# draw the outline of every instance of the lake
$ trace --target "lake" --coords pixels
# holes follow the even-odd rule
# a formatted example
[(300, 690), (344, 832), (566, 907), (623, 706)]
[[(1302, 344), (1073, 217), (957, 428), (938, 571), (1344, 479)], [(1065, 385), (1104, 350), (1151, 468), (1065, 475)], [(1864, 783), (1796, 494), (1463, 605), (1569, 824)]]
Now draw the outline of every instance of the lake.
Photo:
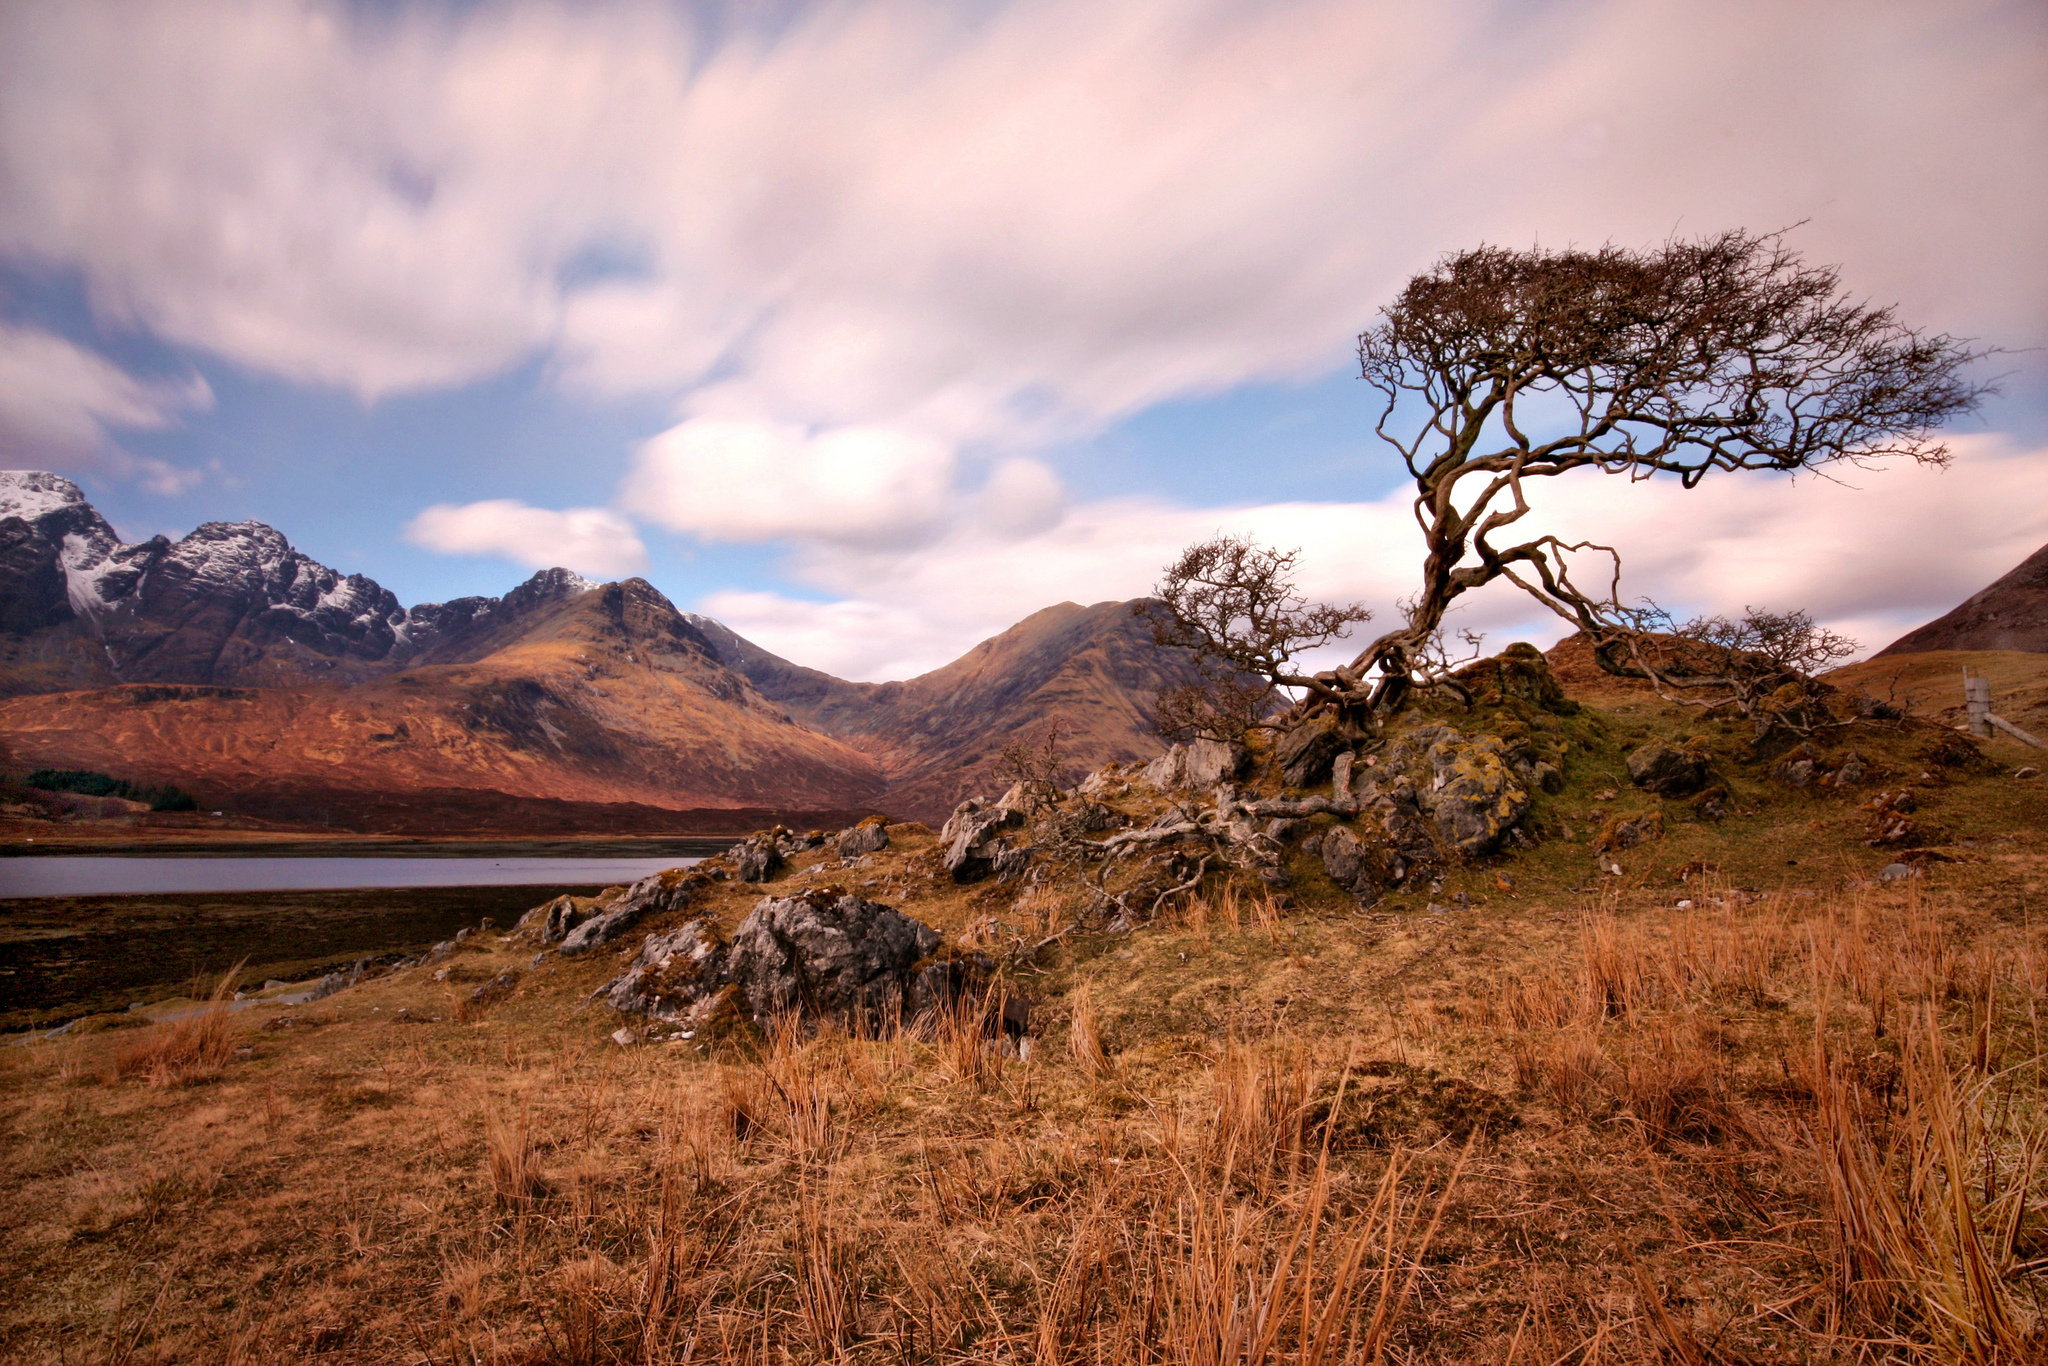
[(121, 896), (202, 893), (548, 885), (596, 887), (627, 884), (649, 874), (699, 861), (688, 857), (585, 858), (565, 857), (263, 857), (89, 856), (51, 855), (0, 859), (0, 898)]

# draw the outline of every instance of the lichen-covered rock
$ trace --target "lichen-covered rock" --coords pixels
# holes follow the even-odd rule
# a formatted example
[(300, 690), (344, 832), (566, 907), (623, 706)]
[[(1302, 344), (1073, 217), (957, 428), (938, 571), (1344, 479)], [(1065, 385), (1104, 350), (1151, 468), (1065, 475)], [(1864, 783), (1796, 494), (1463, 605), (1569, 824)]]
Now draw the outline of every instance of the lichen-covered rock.
[(761, 832), (727, 850), (727, 857), (732, 863), (738, 881), (760, 883), (768, 880), (783, 867), (784, 855), (774, 832)]
[(1180, 744), (1174, 744), (1161, 756), (1140, 768), (1133, 777), (1133, 781), (1150, 787), (1164, 795), (1185, 790), (1191, 785), (1188, 773), (1188, 750)]
[(956, 882), (972, 882), (992, 874), (1004, 877), (1020, 874), (1029, 863), (1030, 849), (1014, 846), (1006, 835), (1024, 825), (1024, 815), (1014, 807), (1003, 805), (988, 806), (979, 798), (969, 798), (958, 805), (939, 835), (943, 865)]
[(648, 935), (631, 967), (600, 989), (598, 995), (615, 1010), (667, 1021), (682, 1020), (697, 1024), (717, 1006), (730, 982), (728, 949), (708, 919), (694, 919), (665, 934)]
[(1370, 851), (1347, 826), (1339, 825), (1331, 828), (1321, 841), (1320, 852), (1325, 871), (1332, 880), (1358, 898), (1361, 904), (1369, 906), (1379, 899), (1379, 882), (1375, 875), (1375, 861)]
[(931, 927), (880, 904), (849, 895), (819, 891), (796, 897), (764, 900), (736, 927), (730, 946), (730, 974), (755, 1022), (765, 1025), (787, 1014), (834, 1016), (871, 1028), (903, 1019), (916, 967), (941, 946), (941, 936)]
[(1187, 748), (1185, 763), (1185, 786), (1197, 789), (1209, 789), (1220, 783), (1241, 779), (1252, 765), (1251, 751), (1241, 744), (1201, 738), (1193, 741)]
[(880, 816), (868, 818), (838, 834), (835, 841), (837, 852), (842, 859), (854, 858), (877, 852), (888, 847), (889, 841), (885, 820)]
[(617, 938), (651, 914), (685, 908), (690, 904), (696, 888), (707, 880), (679, 868), (653, 874), (635, 883), (618, 899), (600, 908), (599, 912), (571, 929), (561, 941), (560, 952), (566, 956), (575, 956)]
[(1410, 777), (1416, 803), (1431, 815), (1440, 844), (1468, 858), (1492, 852), (1533, 805), (1533, 798), (1512, 765), (1510, 753), (1496, 736), (1463, 734), (1448, 726), (1433, 725), (1416, 728), (1387, 748), (1385, 765)]
[(589, 900), (576, 898), (565, 894), (525, 912), (514, 927), (514, 934), (527, 933), (534, 935), (543, 945), (559, 943), (572, 930), (594, 915), (594, 903)]
[(1329, 777), (1337, 754), (1348, 747), (1334, 719), (1327, 716), (1317, 716), (1297, 724), (1281, 736), (1273, 753), (1286, 785), (1298, 788), (1315, 786)]
[(1661, 740), (1653, 739), (1638, 747), (1627, 756), (1626, 762), (1631, 781), (1637, 786), (1656, 795), (1673, 798), (1682, 798), (1696, 793), (1707, 784), (1710, 774), (1707, 756), (1693, 749), (1675, 747)]

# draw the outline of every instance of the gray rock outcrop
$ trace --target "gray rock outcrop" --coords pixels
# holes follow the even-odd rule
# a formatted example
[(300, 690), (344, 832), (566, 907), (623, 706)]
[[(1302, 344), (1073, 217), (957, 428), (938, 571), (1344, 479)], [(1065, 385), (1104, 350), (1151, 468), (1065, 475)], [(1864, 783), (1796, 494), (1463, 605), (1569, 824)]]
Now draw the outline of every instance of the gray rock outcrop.
[(1638, 747), (1627, 756), (1626, 762), (1631, 781), (1637, 786), (1656, 795), (1674, 798), (1690, 796), (1705, 786), (1709, 777), (1709, 765), (1705, 756), (1653, 739)]
[(651, 914), (682, 909), (689, 905), (696, 887), (703, 884), (701, 876), (687, 873), (682, 869), (671, 869), (642, 879), (628, 888), (622, 896), (567, 932), (560, 943), (560, 952), (566, 956), (575, 956), (616, 939)]
[(1414, 802), (1431, 816), (1441, 845), (1468, 858), (1493, 851), (1529, 810), (1534, 799), (1513, 767), (1510, 752), (1498, 737), (1487, 735), (1467, 735), (1445, 725), (1420, 726), (1389, 746), (1383, 764), (1411, 778)]
[(787, 1015), (807, 1020), (832, 1018), (866, 1030), (889, 1027), (949, 1003), (987, 978), (993, 965), (979, 955), (941, 955), (942, 938), (934, 928), (888, 907), (832, 888), (792, 897), (763, 899), (739, 924), (729, 941), (721, 941), (709, 920), (695, 919), (665, 934), (649, 936), (631, 967), (597, 993), (613, 1008), (665, 1020), (706, 1022), (728, 1003), (764, 1027)]
[(839, 832), (834, 844), (841, 859), (851, 859), (880, 851), (890, 845), (885, 821), (875, 816)]
[(1026, 822), (1022, 811), (1000, 804), (989, 806), (976, 797), (959, 803), (939, 834), (943, 865), (956, 882), (972, 882), (988, 876), (1008, 877), (1020, 874), (1029, 863), (1031, 850), (1014, 844), (1009, 833), (1020, 830)]
[(1316, 786), (1330, 776), (1336, 755), (1349, 748), (1332, 717), (1318, 716), (1298, 724), (1283, 734), (1275, 746), (1274, 757), (1288, 786), (1302, 788)]

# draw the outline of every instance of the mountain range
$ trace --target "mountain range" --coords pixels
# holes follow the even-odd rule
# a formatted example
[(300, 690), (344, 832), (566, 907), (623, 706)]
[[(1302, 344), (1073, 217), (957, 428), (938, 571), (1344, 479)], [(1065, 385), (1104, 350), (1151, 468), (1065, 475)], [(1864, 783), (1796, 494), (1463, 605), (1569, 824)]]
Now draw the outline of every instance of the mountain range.
[(1066, 754), (1082, 768), (1157, 753), (1147, 714), (1154, 694), (1190, 675), (1185, 657), (1157, 649), (1129, 603), (1062, 604), (1041, 611), (939, 670), (901, 683), (855, 683), (785, 661), (710, 618), (682, 613), (644, 579), (595, 584), (563, 569), (543, 570), (505, 595), (406, 607), (373, 580), (319, 565), (262, 522), (206, 523), (182, 539), (124, 543), (73, 482), (45, 472), (0, 471), (0, 740), (13, 767), (88, 767), (145, 783), (176, 783), (210, 806), (357, 829), (708, 830), (881, 809), (904, 818), (940, 819), (964, 795), (991, 787), (990, 766), (1005, 742), (1038, 736), (1057, 717)]

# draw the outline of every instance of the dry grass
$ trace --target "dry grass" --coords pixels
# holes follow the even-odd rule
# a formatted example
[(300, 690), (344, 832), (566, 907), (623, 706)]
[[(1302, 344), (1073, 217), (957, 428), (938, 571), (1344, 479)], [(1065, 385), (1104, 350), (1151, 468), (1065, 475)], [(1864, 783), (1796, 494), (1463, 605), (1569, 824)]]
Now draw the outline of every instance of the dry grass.
[[(2048, 938), (2025, 921), (1992, 922), (1961, 895), (1904, 887), (1799, 899), (1694, 882), (1683, 912), (1642, 894), (1560, 912), (1540, 906), (1441, 923), (1286, 913), (1260, 894), (1191, 898), (1177, 924), (1116, 938), (1072, 936), (1023, 991), (1065, 1007), (1028, 1063), (1001, 1046), (992, 996), (879, 1040), (785, 1024), (758, 1038), (612, 1045), (612, 1018), (574, 1008), (613, 965), (583, 961), (533, 970), (519, 994), (479, 1019), (416, 1022), (447, 1007), (420, 975), (364, 985), (228, 1050), (174, 1088), (114, 1065), (156, 1029), (90, 1034), (0, 1056), (5, 1147), (0, 1359), (522, 1363), (873, 1362), (1246, 1366), (1250, 1363), (2013, 1363), (2041, 1359), (2048, 1312), (2048, 1095), (2040, 1027)], [(956, 926), (1003, 910), (947, 891)], [(478, 970), (520, 962), (519, 947), (483, 947)], [(1042, 897), (1037, 924), (1068, 924)]]
[(237, 1036), (229, 1007), (240, 965), (223, 975), (210, 992), (193, 991), (200, 1003), (179, 1016), (154, 1022), (115, 1052), (112, 1069), (117, 1077), (142, 1077), (153, 1089), (188, 1084), (217, 1077), (233, 1056)]

